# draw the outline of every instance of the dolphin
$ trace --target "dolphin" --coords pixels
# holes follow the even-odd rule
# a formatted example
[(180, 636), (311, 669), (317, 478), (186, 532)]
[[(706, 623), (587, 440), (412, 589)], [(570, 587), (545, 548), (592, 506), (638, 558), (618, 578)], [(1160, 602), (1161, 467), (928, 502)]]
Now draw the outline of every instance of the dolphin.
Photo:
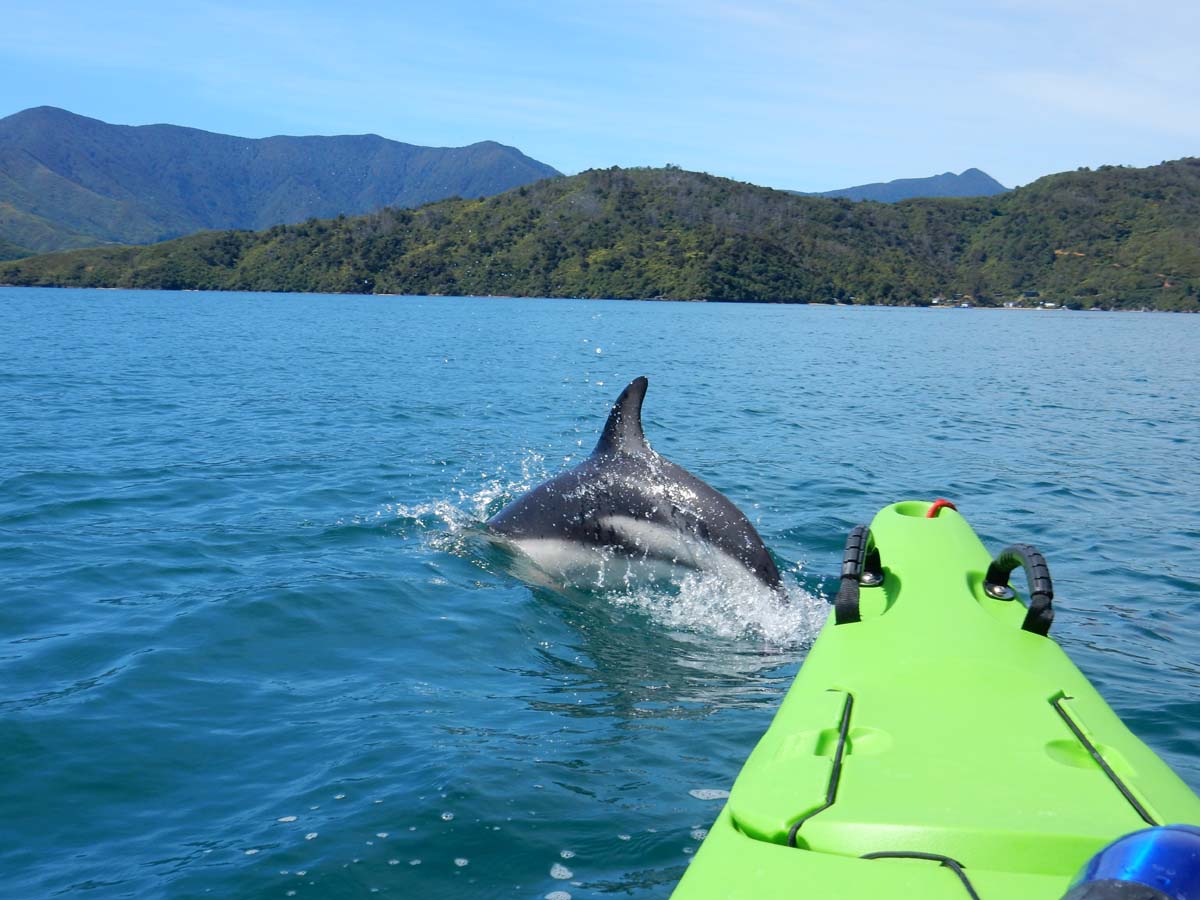
[(485, 523), (489, 538), (518, 550), (543, 573), (577, 584), (582, 577), (591, 585), (623, 570), (626, 583), (631, 571), (669, 578), (679, 569), (747, 573), (787, 602), (779, 570), (753, 525), (726, 497), (695, 476), (656, 453), (646, 442), (640, 415), (649, 379), (639, 376), (624, 389), (615, 402), (595, 449), (585, 461), (517, 498)]

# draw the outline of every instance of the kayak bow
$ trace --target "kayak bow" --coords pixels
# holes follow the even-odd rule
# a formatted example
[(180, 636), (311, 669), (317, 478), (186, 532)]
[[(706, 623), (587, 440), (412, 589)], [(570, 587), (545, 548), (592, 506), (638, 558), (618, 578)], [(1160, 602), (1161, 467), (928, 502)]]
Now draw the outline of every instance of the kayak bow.
[[(1053, 617), (1053, 588), (1045, 561), (1030, 545), (1013, 545), (993, 559), (952, 504), (896, 503), (850, 534), (836, 606), (767, 731), (744, 765), (725, 806), (675, 891), (674, 900), (837, 898), (924, 898), (928, 900), (1060, 900), (1085, 862), (1115, 839), (1151, 825), (1200, 822), (1200, 798), (1127, 728), (1048, 634)], [(1031, 599), (1024, 605), (1007, 583), (1017, 567), (1026, 571)]]

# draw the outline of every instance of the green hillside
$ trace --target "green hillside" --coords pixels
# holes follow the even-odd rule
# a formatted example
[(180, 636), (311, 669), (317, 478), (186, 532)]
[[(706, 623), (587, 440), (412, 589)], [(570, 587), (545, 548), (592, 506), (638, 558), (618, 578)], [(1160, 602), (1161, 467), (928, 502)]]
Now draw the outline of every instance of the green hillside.
[(676, 169), (597, 170), (537, 183), (489, 199), (441, 201), (415, 210), (391, 209), (363, 217), (318, 220), (260, 231), (210, 232), (144, 248), (104, 248), (30, 258), (0, 265), (0, 281), (17, 284), (254, 290), (412, 293), (801, 302), (837, 300), (886, 304), (928, 304), (933, 297), (969, 294), (980, 304), (997, 305), (1037, 291), (1039, 300), (1089, 307), (1197, 310), (1200, 290), (1200, 160), (1188, 159), (1144, 169), (1108, 168), (1054, 175), (1000, 197), (918, 200), (887, 204), (799, 196)]

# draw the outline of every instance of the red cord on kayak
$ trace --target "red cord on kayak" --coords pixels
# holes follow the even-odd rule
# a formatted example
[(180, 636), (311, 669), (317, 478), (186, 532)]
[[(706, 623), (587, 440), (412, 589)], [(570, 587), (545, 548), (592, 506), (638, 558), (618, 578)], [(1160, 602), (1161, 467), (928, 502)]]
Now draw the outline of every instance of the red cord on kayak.
[(940, 510), (944, 508), (948, 508), (957, 511), (957, 508), (953, 502), (943, 498), (938, 498), (931, 505), (926, 514), (926, 518), (935, 518)]

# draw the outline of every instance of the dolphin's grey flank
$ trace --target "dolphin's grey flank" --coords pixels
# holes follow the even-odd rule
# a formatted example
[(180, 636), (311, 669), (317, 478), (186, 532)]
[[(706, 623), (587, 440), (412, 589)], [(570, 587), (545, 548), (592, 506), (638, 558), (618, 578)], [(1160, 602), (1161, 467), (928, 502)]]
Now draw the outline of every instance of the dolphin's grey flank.
[(588, 559), (620, 558), (660, 566), (710, 569), (732, 560), (786, 600), (779, 571), (752, 524), (726, 497), (679, 466), (663, 458), (646, 444), (641, 421), (641, 408), (649, 380), (641, 376), (629, 384), (616, 400), (595, 450), (584, 462), (529, 491), (486, 522), (491, 535), (515, 546), (547, 572), (560, 574), (586, 567)]

